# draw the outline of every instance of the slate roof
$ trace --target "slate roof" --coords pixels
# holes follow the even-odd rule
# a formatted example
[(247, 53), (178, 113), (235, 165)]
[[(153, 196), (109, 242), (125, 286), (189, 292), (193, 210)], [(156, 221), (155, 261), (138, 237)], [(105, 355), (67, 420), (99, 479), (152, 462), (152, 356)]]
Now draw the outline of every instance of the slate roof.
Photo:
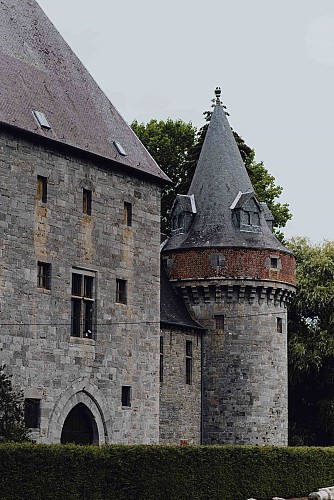
[(196, 170), (187, 195), (194, 195), (197, 212), (187, 233), (172, 235), (163, 250), (215, 247), (265, 248), (284, 251), (290, 253), (279, 241), (271, 231), (266, 222), (263, 207), (259, 205), (260, 209), (260, 232), (241, 231), (233, 216), (231, 207), (239, 192), (245, 193), (242, 199), (253, 195), (254, 191), (226, 116), (223, 107), (218, 99), (211, 118)]
[(171, 284), (168, 279), (167, 274), (162, 263), (161, 262), (160, 281), (161, 288), (160, 305), (160, 321), (162, 326), (167, 326), (182, 329), (192, 330), (193, 331), (204, 332), (204, 328), (191, 317), (181, 297), (178, 297)]
[[(0, 101), (0, 124), (12, 126), (22, 130), (48, 139), (61, 145), (71, 146), (80, 150), (91, 153), (142, 173), (150, 175), (163, 182), (168, 179), (135, 135), (49, 20), (35, 0), (1, 0), (0, 5), (0, 56), (1, 78)], [(33, 110), (44, 113), (51, 127), (47, 129), (40, 126), (33, 115)], [(118, 142), (125, 150), (126, 156), (121, 155), (115, 146), (114, 141)]]

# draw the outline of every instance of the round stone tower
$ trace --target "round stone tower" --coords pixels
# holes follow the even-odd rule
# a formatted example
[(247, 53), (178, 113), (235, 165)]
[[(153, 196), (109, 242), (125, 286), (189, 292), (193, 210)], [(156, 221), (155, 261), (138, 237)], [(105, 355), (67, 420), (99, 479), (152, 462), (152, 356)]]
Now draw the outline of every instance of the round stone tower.
[(286, 445), (288, 436), (287, 381), (287, 303), (295, 287), (295, 261), (291, 252), (281, 244), (272, 232), (272, 216), (267, 206), (257, 199), (220, 101), (220, 89), (216, 89), (216, 104), (188, 195), (177, 195), (171, 212), (172, 235), (163, 249), (163, 258), (170, 280), (183, 298), (194, 318), (207, 329), (203, 339), (202, 444), (233, 444)]

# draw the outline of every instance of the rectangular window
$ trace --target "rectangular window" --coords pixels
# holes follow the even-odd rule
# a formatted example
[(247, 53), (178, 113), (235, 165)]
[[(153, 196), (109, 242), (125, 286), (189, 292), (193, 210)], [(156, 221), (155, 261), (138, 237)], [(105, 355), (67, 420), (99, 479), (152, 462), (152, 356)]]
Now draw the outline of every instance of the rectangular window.
[(132, 225), (132, 204), (128, 202), (124, 202), (124, 224), (129, 227), (133, 226)]
[(160, 336), (160, 364), (159, 379), (161, 384), (163, 381), (163, 364), (164, 346), (164, 340), (163, 336)]
[(277, 331), (278, 333), (282, 333), (283, 331), (283, 322), (282, 318), (278, 317), (277, 318)]
[(270, 260), (270, 267), (274, 269), (277, 269), (278, 267), (278, 258), (276, 257), (271, 257)]
[(127, 281), (122, 279), (116, 279), (116, 302), (126, 304), (127, 302)]
[(71, 308), (71, 336), (78, 337), (89, 338), (93, 338), (94, 310), (95, 303), (94, 296), (94, 281), (95, 273), (87, 271), (76, 270), (72, 274)]
[(92, 192), (91, 190), (87, 190), (83, 188), (83, 214), (90, 215), (91, 215), (92, 211)]
[(28, 398), (24, 400), (24, 419), (26, 427), (31, 429), (35, 429), (40, 427), (40, 400), (38, 399), (28, 399)]
[(131, 407), (131, 387), (129, 386), (122, 386), (122, 406), (125, 407)]
[(220, 333), (224, 333), (224, 315), (218, 315), (214, 316), (214, 327), (216, 331), (216, 332)]
[(42, 176), (37, 176), (37, 200), (43, 201), (42, 202), (42, 203), (46, 203), (47, 201), (47, 178)]
[(45, 289), (50, 290), (51, 286), (51, 264), (49, 263), (38, 262), (37, 265), (37, 287)]
[(192, 341), (188, 340), (186, 340), (186, 384), (191, 385), (192, 383), (192, 366), (193, 362), (192, 351)]

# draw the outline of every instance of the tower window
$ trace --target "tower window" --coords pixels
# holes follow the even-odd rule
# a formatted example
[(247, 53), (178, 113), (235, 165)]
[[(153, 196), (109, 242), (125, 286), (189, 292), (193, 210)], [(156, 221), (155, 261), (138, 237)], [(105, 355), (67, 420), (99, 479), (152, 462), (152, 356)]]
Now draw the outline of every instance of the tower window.
[(125, 407), (131, 407), (131, 387), (129, 386), (122, 386), (122, 406)]
[(37, 287), (45, 289), (50, 290), (51, 286), (51, 264), (49, 263), (38, 262), (37, 265)]
[(36, 429), (40, 427), (40, 399), (34, 399), (26, 398), (24, 401), (24, 419), (26, 427), (32, 429)]
[(92, 211), (92, 191), (87, 189), (83, 188), (83, 214), (90, 215), (91, 215)]
[(215, 329), (218, 333), (223, 333), (224, 331), (224, 315), (216, 315), (215, 317), (214, 315)]
[(191, 385), (192, 383), (192, 370), (193, 366), (192, 347), (192, 341), (190, 340), (186, 340), (186, 384)]
[(37, 200), (40, 200), (42, 203), (46, 203), (47, 201), (47, 178), (42, 176), (37, 176)]
[(282, 333), (283, 331), (283, 322), (282, 318), (278, 317), (277, 318), (277, 323), (276, 328), (278, 333)]
[(77, 269), (76, 272), (72, 273), (72, 283), (71, 306), (71, 335), (75, 337), (92, 338), (93, 334), (93, 322), (95, 301), (94, 300), (94, 273), (79, 272)]
[(274, 269), (277, 269), (278, 267), (278, 258), (276, 257), (271, 257), (270, 260), (270, 267)]
[(132, 225), (132, 203), (126, 202), (124, 202), (124, 224), (129, 227), (133, 226)]
[(122, 279), (116, 279), (116, 302), (124, 304), (127, 304), (127, 281)]
[(163, 336), (160, 336), (160, 362), (159, 379), (161, 384), (163, 381), (163, 374), (164, 376), (163, 369), (163, 365), (164, 347), (164, 340)]

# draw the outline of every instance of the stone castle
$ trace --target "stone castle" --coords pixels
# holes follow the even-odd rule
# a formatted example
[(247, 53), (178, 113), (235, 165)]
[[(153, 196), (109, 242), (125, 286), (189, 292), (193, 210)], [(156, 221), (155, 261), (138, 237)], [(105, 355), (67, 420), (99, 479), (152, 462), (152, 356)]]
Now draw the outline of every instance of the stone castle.
[(266, 206), (257, 200), (220, 101), (220, 91), (216, 90), (216, 104), (198, 164), (188, 195), (178, 195), (171, 211), (171, 237), (160, 245), (160, 191), (169, 181), (34, 0), (2, 0), (0, 10), (2, 84), (0, 94), (0, 301), (0, 364), (4, 364), (16, 387), (24, 391), (26, 423), (37, 443), (230, 444), (287, 444), (287, 303), (294, 290), (294, 257), (272, 234), (272, 216)]

